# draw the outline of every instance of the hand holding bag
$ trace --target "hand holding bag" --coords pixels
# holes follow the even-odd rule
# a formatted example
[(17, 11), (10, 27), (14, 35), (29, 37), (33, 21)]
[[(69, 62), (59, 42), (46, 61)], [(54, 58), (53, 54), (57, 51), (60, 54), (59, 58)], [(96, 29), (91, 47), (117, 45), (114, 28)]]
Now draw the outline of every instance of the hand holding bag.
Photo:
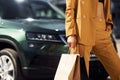
[(80, 80), (80, 55), (78, 54), (62, 54), (62, 55), (59, 62), (57, 70), (55, 75), (54, 80)]

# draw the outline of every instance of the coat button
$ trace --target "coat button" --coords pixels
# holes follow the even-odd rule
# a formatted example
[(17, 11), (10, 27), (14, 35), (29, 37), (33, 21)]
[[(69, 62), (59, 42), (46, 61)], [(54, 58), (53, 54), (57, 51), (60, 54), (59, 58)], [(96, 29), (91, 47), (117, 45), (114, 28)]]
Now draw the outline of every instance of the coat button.
[(99, 21), (102, 21), (102, 19), (99, 19)]
[(85, 14), (84, 16), (83, 14), (83, 18), (86, 18)]
[(85, 4), (85, 1), (80, 2), (83, 4)]

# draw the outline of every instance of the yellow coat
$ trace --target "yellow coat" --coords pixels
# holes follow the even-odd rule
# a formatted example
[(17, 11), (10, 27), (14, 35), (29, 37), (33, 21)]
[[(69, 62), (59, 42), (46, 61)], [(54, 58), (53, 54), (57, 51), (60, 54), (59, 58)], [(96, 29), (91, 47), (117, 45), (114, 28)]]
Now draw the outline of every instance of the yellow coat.
[[(95, 28), (96, 29), (94, 25), (96, 17), (97, 17), (97, 8), (98, 0), (66, 0), (66, 18), (65, 22), (66, 30), (66, 35), (67, 37), (71, 35), (76, 35), (77, 37), (77, 42), (81, 44), (88, 45), (93, 45), (95, 42), (95, 30), (96, 32)], [(104, 0), (104, 11), (106, 24), (112, 24), (112, 20), (110, 8), (110, 0)]]

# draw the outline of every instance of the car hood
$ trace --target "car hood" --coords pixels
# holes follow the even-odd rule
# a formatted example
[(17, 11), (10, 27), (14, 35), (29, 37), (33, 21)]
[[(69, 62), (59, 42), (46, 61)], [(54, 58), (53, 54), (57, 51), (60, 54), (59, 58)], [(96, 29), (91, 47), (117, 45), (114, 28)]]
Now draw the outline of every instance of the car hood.
[[(19, 19), (15, 20), (14, 21), (24, 25), (28, 25), (27, 26), (23, 28), (25, 28), (29, 29), (27, 28), (31, 29), (31, 27), (33, 31), (34, 29), (36, 30), (37, 28), (38, 31), (38, 28), (46, 30), (59, 31), (57, 32), (61, 31), (65, 31), (65, 25), (64, 20), (60, 20), (50, 19), (51, 20), (43, 19), (36, 19), (38, 20), (32, 19), (20, 19), (18, 20)], [(35, 29), (35, 28), (36, 28), (36, 29)]]

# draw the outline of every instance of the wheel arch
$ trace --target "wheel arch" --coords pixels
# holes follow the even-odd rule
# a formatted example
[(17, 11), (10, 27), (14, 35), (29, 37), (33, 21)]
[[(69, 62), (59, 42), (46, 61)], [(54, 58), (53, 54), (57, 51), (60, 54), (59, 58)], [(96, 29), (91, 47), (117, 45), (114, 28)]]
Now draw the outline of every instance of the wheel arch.
[[(23, 67), (23, 66), (26, 66), (25, 63), (23, 63), (23, 62), (26, 62), (22, 60), (25, 60), (24, 56), (21, 54), (24, 53), (21, 51), (20, 44), (16, 41), (15, 40), (5, 39), (5, 38), (0, 38), (0, 50), (5, 49), (5, 48), (9, 48), (15, 50), (17, 52), (17, 56), (20, 63), (20, 66)], [(22, 63), (21, 63), (22, 62)], [(23, 63), (23, 64), (22, 63)]]

